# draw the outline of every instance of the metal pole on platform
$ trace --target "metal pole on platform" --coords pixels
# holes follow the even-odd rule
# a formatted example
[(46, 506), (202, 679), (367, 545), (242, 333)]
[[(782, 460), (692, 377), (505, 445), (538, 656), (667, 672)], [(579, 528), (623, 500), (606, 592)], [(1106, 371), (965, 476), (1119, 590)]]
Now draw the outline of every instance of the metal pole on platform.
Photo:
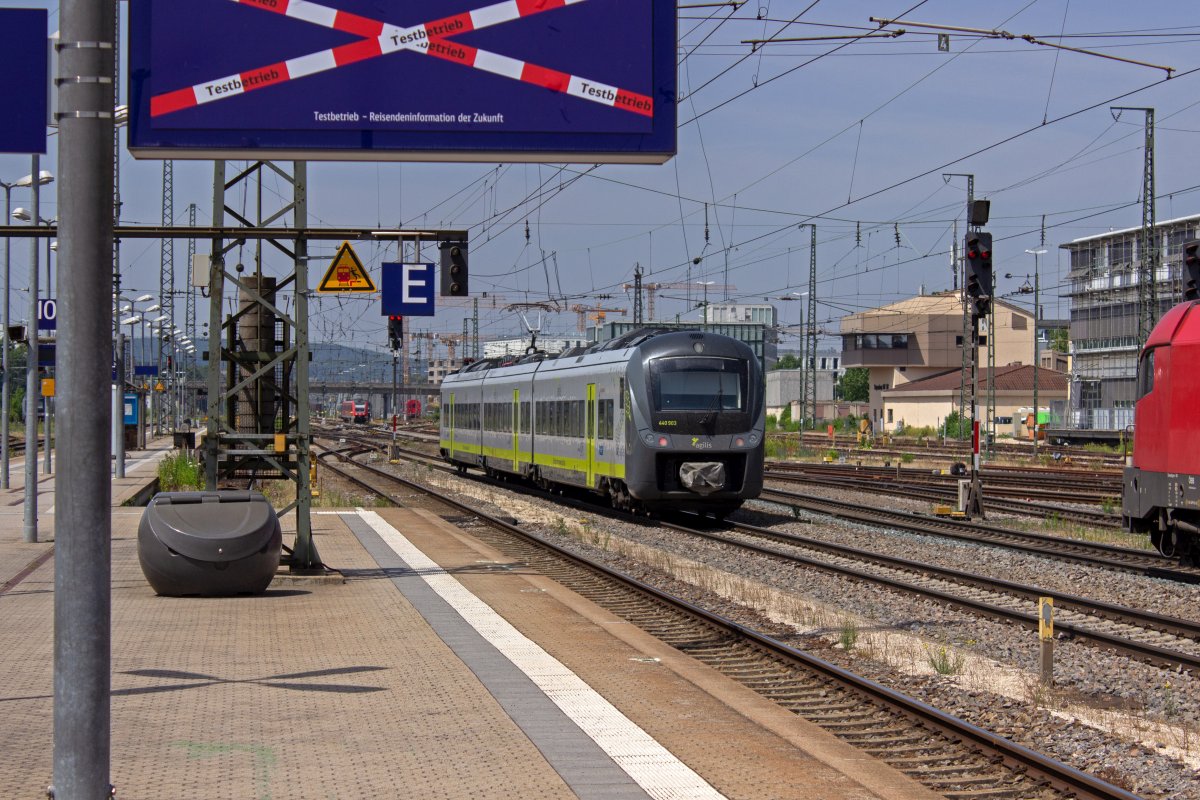
[[(53, 431), (53, 421), (54, 407), (53, 396), (44, 396), (43, 402), (45, 423), (44, 428), (45, 445), (44, 452), (43, 473), (47, 475), (52, 474)], [(46, 278), (45, 291), (47, 300), (53, 299), (53, 280), (51, 272), (51, 265), (52, 239), (47, 235), (46, 240)], [(55, 222), (47, 221), (48, 227)]]
[[(33, 543), (38, 541), (37, 510), (38, 403), (40, 396), (40, 388), (38, 384), (38, 261), (39, 253), (37, 237), (31, 237), (30, 246), (29, 310), (28, 314), (26, 387), (25, 410), (25, 467), (23, 541)], [(39, 187), (35, 180), (32, 187), (31, 216), (30, 225), (37, 226), (39, 217)], [(39, 175), (40, 157), (35, 154), (32, 158), (31, 175)]]
[(110, 796), (111, 562), (111, 476), (106, 466), (109, 458), (112, 311), (109, 301), (113, 288), (111, 270), (98, 267), (111, 262), (113, 252), (114, 49), (117, 4), (108, 0), (62, 0), (60, 41), (56, 45), (60, 61), (58, 162), (62, 184), (59, 194), (60, 239), (58, 360), (62, 405), (59, 471), (55, 495), (54, 684), (54, 733), (53, 776), (56, 800), (87, 800)]
[[(9, 435), (10, 393), (11, 379), (9, 373), (10, 340), (8, 334), (10, 322), (10, 274), (11, 240), (6, 236), (4, 244), (3, 285), (3, 338), (2, 365), (0, 365), (0, 375), (3, 412), (0, 424), (0, 489), (10, 489), (10, 448)], [(0, 181), (0, 186), (5, 190), (5, 225), (11, 217), (11, 190), (17, 185)]]
[(124, 412), (125, 362), (124, 358), (125, 338), (123, 333), (118, 333), (116, 337), (116, 344), (114, 362), (114, 370), (117, 377), (116, 383), (112, 387), (112, 401), (111, 405), (113, 446), (112, 450), (115, 462), (115, 477), (122, 480), (125, 476), (125, 454), (124, 445), (125, 433)]

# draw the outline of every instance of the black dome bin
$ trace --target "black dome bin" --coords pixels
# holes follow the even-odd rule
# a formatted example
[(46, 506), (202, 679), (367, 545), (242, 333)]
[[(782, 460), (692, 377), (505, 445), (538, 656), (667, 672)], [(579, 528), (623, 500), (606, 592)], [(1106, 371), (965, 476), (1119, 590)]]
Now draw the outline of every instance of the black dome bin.
[(269, 585), (280, 562), (282, 535), (278, 517), (262, 493), (247, 491), (158, 493), (151, 501), (140, 522), (138, 536), (138, 555), (144, 575), (157, 594), (169, 596), (198, 595), (216, 596), (264, 592)]

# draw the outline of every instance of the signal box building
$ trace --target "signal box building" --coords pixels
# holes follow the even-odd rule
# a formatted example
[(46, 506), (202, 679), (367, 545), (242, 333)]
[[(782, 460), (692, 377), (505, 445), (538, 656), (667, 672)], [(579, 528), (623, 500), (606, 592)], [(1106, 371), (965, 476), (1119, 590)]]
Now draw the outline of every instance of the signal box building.
[[(866, 367), (870, 373), (869, 415), (876, 431), (892, 430), (897, 418), (894, 409), (889, 421), (885, 406), (885, 393), (909, 383), (953, 371), (957, 381), (963, 365), (964, 315), (961, 294), (955, 291), (923, 295), (841, 318), (842, 368)], [(1031, 364), (1033, 358), (1035, 327), (1032, 313), (1008, 302), (995, 300), (995, 330), (994, 335), (981, 325), (979, 354), (981, 371), (988, 363), (988, 349), (995, 346), (995, 365)]]
[[(1113, 438), (1133, 423), (1133, 407), (1136, 396), (1136, 376), (1139, 351), (1139, 293), (1142, 262), (1140, 226), (1074, 240), (1060, 246), (1069, 253), (1068, 292), (1070, 303), (1071, 390), (1066, 425), (1067, 431), (1094, 432), (1094, 438), (1103, 438), (1106, 431)], [(1154, 228), (1159, 260), (1153, 272), (1159, 308), (1156, 319), (1181, 301), (1182, 244), (1197, 237), (1200, 226), (1200, 214), (1160, 222)]]

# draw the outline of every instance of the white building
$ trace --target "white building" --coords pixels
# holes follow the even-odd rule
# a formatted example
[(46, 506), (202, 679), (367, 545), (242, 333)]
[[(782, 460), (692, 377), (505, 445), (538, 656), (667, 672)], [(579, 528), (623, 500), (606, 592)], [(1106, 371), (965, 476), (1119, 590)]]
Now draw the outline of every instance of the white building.
[[(524, 355), (530, 343), (529, 336), (515, 338), (491, 340), (483, 344), (483, 358), (493, 358)], [(553, 337), (539, 338), (537, 342), (538, 349), (550, 353), (562, 352), (573, 347), (589, 345), (593, 343), (582, 335), (573, 338), (559, 337)]]
[(709, 303), (701, 315), (701, 319), (712, 324), (756, 323), (775, 327), (778, 323), (778, 313), (776, 308), (769, 304), (734, 304), (722, 302), (720, 303)]

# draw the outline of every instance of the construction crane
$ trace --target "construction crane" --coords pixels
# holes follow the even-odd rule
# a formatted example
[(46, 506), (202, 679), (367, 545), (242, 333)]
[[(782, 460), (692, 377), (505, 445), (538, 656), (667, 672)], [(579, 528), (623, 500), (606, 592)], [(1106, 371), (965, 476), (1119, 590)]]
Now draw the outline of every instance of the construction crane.
[(581, 333), (585, 331), (586, 327), (586, 322), (589, 317), (598, 324), (602, 324), (608, 313), (614, 313), (623, 315), (627, 313), (627, 310), (623, 308), (610, 308), (598, 306), (577, 305), (572, 306), (570, 310), (577, 314), (577, 330)]
[[(657, 292), (664, 290), (688, 290), (690, 299), (690, 290), (695, 290), (706, 295), (709, 290), (715, 293), (726, 293), (737, 289), (736, 285), (712, 283), (692, 282), (679, 282), (653, 283), (642, 282), (642, 287), (646, 294), (646, 300), (647, 322), (653, 322), (656, 317), (655, 311)], [(625, 283), (622, 288), (627, 292), (635, 288), (635, 284)]]
[(449, 362), (454, 363), (458, 347), (463, 341), (463, 337), (459, 334), (454, 334), (425, 331), (419, 331), (409, 334), (409, 338), (414, 340), (421, 339), (430, 341), (429, 356), (429, 362), (436, 361), (436, 348), (439, 343), (447, 347)]

